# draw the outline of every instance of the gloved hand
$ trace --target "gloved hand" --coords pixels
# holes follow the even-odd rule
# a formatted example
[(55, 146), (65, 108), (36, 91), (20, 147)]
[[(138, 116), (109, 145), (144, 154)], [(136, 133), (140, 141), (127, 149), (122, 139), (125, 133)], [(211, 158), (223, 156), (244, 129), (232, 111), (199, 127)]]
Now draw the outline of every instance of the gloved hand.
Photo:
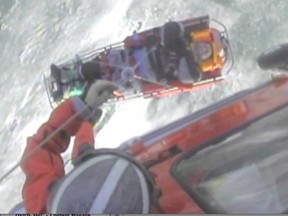
[(87, 104), (90, 109), (95, 110), (100, 107), (103, 103), (107, 102), (113, 95), (113, 91), (114, 91), (118, 89), (118, 86), (113, 83), (109, 81), (103, 80), (96, 80), (89, 88), (86, 95), (84, 99), (85, 103)]
[(86, 94), (82, 97), (74, 97), (73, 100), (74, 106), (76, 111), (80, 112), (80, 116), (85, 120), (95, 123), (101, 116), (102, 112), (100, 108), (98, 108), (110, 99), (113, 95), (113, 91), (117, 90), (118, 88), (115, 84), (109, 81), (103, 80), (96, 80), (95, 82), (90, 85), (86, 91)]

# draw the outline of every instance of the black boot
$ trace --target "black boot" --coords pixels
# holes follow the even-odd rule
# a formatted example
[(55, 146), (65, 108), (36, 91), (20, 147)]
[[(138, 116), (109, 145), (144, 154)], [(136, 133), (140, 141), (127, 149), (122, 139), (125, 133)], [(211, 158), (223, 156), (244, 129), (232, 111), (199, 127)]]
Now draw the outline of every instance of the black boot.
[(98, 62), (94, 61), (88, 61), (90, 62), (83, 63), (81, 66), (80, 76), (85, 80), (88, 81), (92, 81), (97, 79), (101, 79), (102, 78), (102, 74), (100, 68), (100, 64)]
[(64, 92), (63, 94), (63, 92), (61, 78), (61, 69), (54, 64), (51, 64), (50, 67), (51, 76), (53, 84), (52, 82), (51, 85), (52, 85), (51, 87), (52, 91), (50, 92), (53, 98), (53, 100), (57, 102), (62, 100)]

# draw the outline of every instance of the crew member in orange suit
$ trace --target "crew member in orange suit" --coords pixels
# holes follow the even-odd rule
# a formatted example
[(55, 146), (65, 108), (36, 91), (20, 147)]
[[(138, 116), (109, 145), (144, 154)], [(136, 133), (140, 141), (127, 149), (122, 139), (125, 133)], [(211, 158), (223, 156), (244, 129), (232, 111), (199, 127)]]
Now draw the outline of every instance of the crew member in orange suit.
[[(153, 181), (145, 168), (132, 157), (123, 152), (115, 150), (94, 150), (94, 140), (93, 125), (98, 120), (102, 113), (99, 107), (111, 97), (111, 93), (118, 88), (114, 84), (108, 81), (98, 80), (89, 87), (86, 95), (82, 97), (73, 97), (65, 101), (52, 112), (47, 122), (42, 125), (38, 130), (36, 134), (28, 138), (27, 145), (23, 155), (23, 161), (21, 167), (26, 176), (26, 180), (22, 192), (23, 202), (15, 206), (9, 213), (84, 213), (88, 214), (105, 213), (149, 213), (151, 208), (150, 204), (155, 190), (153, 188)], [(63, 160), (61, 154), (68, 148), (71, 136), (75, 136), (75, 140), (72, 152), (72, 161), (74, 168), (71, 172), (65, 175)]]
[[(54, 110), (51, 114), (49, 120), (40, 127), (35, 135), (28, 138), (27, 145), (23, 155), (24, 158), (31, 153), (46, 138), (61, 127), (66, 122), (70, 120), (70, 122), (60, 130), (45, 144), (37, 152), (29, 157), (21, 166), (22, 169), (26, 175), (26, 181), (23, 188), (23, 198), (26, 210), (30, 213), (45, 213), (47, 200), (49, 196), (49, 187), (51, 187), (52, 183), (60, 179), (65, 175), (63, 159), (62, 160), (61, 154), (67, 150), (72, 136), (76, 136), (72, 154), (72, 161), (75, 162), (80, 152), (87, 144), (94, 147), (94, 137), (93, 128), (95, 120), (99, 118), (102, 112), (98, 107), (108, 100), (111, 95), (111, 91), (115, 90), (116, 86), (111, 83), (99, 80), (95, 82), (95, 84), (91, 86), (85, 99), (83, 100), (79, 97), (74, 97), (67, 100)], [(102, 92), (102, 96), (96, 94), (102, 90), (107, 92)], [(71, 122), (70, 119), (74, 117)]]

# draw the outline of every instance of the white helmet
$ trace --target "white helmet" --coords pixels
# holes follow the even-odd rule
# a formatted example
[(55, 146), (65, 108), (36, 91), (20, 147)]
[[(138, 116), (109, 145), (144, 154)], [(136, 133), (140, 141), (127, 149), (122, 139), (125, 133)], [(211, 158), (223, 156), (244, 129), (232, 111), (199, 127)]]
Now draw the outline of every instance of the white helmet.
[(52, 213), (88, 213), (92, 214), (109, 213), (117, 213), (121, 214), (128, 213), (143, 213), (147, 214), (150, 210), (151, 196), (154, 192), (151, 189), (151, 177), (148, 173), (148, 171), (139, 164), (131, 157), (116, 150), (97, 150), (93, 156), (84, 162), (75, 167), (53, 190), (49, 203), (47, 207), (47, 212)]

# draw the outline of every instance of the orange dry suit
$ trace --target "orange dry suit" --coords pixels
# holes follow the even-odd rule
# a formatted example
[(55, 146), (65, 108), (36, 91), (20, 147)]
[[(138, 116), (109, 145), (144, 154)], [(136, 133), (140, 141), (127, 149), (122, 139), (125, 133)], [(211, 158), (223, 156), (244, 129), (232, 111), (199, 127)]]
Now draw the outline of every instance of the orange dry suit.
[[(79, 115), (79, 110), (86, 107), (83, 101), (78, 97), (74, 97), (65, 101), (52, 112), (47, 122), (42, 125), (38, 130), (37, 133), (27, 139), (27, 145), (22, 157), (22, 159), (27, 158), (20, 166), (26, 175), (26, 180), (23, 189), (22, 194), (25, 207), (28, 213), (46, 213), (46, 206), (53, 183), (65, 176), (63, 159), (60, 154), (66, 151), (69, 145), (71, 136), (75, 136), (75, 141), (72, 153), (72, 161), (76, 159), (80, 152), (83, 145), (88, 143), (94, 147), (94, 142), (93, 123), (83, 119), (83, 112)], [(42, 141), (58, 129), (73, 116), (76, 117), (63, 128), (62, 128), (40, 148), (33, 153), (34, 149), (36, 149)]]

